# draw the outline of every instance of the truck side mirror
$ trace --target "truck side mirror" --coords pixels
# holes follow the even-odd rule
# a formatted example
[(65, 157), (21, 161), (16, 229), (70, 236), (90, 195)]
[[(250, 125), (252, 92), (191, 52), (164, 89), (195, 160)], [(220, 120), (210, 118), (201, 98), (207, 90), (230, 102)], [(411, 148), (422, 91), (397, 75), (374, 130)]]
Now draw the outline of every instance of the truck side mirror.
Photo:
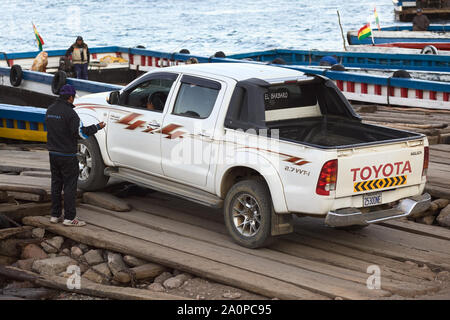
[(118, 91), (115, 91), (111, 92), (107, 100), (108, 103), (111, 104), (115, 105), (119, 103), (120, 96), (120, 92)]

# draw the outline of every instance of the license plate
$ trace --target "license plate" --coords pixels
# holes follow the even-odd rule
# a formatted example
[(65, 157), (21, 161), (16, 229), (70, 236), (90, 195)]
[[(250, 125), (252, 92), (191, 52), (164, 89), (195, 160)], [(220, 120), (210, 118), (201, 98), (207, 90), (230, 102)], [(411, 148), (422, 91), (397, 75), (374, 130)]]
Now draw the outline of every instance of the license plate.
[(374, 193), (363, 195), (363, 207), (368, 207), (377, 205), (382, 204), (382, 193), (380, 192), (378, 193)]

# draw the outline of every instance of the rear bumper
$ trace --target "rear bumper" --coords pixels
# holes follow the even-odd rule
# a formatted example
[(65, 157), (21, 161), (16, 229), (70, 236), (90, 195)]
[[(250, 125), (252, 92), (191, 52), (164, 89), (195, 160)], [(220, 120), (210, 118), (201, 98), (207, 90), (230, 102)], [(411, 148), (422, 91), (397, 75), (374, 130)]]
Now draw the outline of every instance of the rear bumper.
[(342, 227), (354, 225), (366, 225), (396, 218), (405, 217), (416, 212), (421, 212), (427, 210), (430, 204), (431, 196), (427, 193), (422, 195), (408, 198), (401, 200), (395, 208), (364, 213), (355, 208), (340, 209), (335, 211), (329, 211), (324, 222), (331, 227)]

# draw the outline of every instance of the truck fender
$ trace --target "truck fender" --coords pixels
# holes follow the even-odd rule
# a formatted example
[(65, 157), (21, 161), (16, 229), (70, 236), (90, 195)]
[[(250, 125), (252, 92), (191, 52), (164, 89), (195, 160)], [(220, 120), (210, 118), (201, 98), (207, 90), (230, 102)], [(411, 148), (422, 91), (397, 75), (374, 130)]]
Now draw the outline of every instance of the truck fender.
[[(289, 213), (284, 194), (284, 188), (279, 175), (275, 167), (266, 158), (255, 152), (253, 152), (246, 150), (248, 151), (236, 152), (231, 163), (228, 159), (226, 163), (217, 167), (216, 174), (215, 190), (217, 190), (219, 195), (223, 194), (222, 185), (223, 179), (231, 169), (238, 167), (244, 167), (249, 168), (259, 173), (265, 180), (269, 188), (275, 212), (278, 214), (284, 214)], [(250, 153), (257, 157), (257, 161), (249, 161), (244, 164), (233, 160), (246, 159)]]
[[(109, 157), (106, 147), (106, 134), (105, 130), (106, 128), (103, 129), (98, 131), (94, 136), (96, 139), (98, 143), (102, 156), (104, 162), (106, 166), (112, 166), (114, 165), (110, 158)], [(77, 112), (78, 116), (79, 116), (83, 126), (89, 126), (101, 122), (98, 118), (95, 112), (88, 112), (90, 113), (84, 112)]]

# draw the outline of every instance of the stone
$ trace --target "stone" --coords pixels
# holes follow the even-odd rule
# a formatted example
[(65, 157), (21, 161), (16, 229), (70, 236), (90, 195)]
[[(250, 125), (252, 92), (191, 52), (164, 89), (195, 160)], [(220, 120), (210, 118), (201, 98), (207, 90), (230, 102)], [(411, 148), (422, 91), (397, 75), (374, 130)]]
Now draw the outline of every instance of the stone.
[(436, 220), (439, 225), (445, 227), (450, 227), (450, 205), (448, 205), (443, 209), (442, 209)]
[(80, 269), (81, 273), (83, 273), (87, 271), (88, 269), (89, 271), (90, 266), (86, 263), (79, 263), (78, 265)]
[(45, 234), (45, 229), (41, 228), (34, 228), (32, 231), (32, 237), (35, 238), (39, 239), (43, 239)]
[(343, 300), (343, 298), (341, 297), (335, 297), (334, 301), (335, 300)]
[(154, 279), (154, 283), (157, 283), (162, 284), (168, 279), (173, 277), (173, 275), (169, 272), (163, 272), (163, 273)]
[(124, 270), (128, 269), (121, 255), (117, 253), (108, 252), (107, 258), (107, 262), (110, 269), (113, 275), (115, 275)]
[(62, 257), (58, 257), (41, 260), (37, 260), (33, 263), (32, 270), (41, 274), (50, 275), (55, 275), (59, 274), (64, 271), (66, 271), (68, 266), (72, 265), (76, 265), (76, 261), (69, 257), (64, 256)]
[(58, 251), (61, 247), (64, 242), (64, 240), (62, 237), (58, 236), (57, 236), (45, 241), (44, 240), (41, 244), (42, 248), (48, 253), (57, 253)]
[(84, 257), (86, 261), (89, 265), (96, 265), (104, 262), (104, 261), (101, 250), (90, 250), (84, 254)]
[(152, 291), (155, 292), (163, 292), (165, 291), (164, 286), (159, 283), (154, 283), (150, 284), (147, 288), (147, 289)]
[(78, 258), (82, 256), (83, 255), (83, 251), (78, 247), (77, 246), (73, 246), (71, 249), (71, 253), (70, 251), (72, 257), (74, 258)]
[(85, 245), (87, 244), (80, 243), (78, 246), (84, 253), (88, 251), (89, 251), (89, 246)]
[(182, 279), (176, 277), (172, 277), (172, 278), (167, 279), (163, 284), (165, 288), (170, 289), (175, 289), (180, 287), (184, 282)]
[(184, 285), (184, 282), (190, 279), (192, 279), (192, 275), (185, 273), (181, 273), (183, 274), (179, 274), (175, 276), (175, 278), (180, 279)]
[(69, 256), (71, 252), (70, 251), (68, 248), (66, 248), (62, 250), (62, 253), (68, 256)]
[(239, 299), (241, 296), (241, 294), (237, 292), (227, 292), (223, 294), (223, 297), (229, 299)]
[[(85, 272), (82, 277), (89, 280), (100, 284), (104, 284), (108, 283), (108, 279), (112, 275), (107, 263), (102, 263), (93, 267)], [(93, 270), (94, 269), (107, 277), (104, 277)]]
[(129, 266), (132, 267), (136, 267), (144, 265), (148, 263), (148, 262), (130, 255), (125, 255), (123, 258), (124, 262)]
[(36, 260), (37, 259), (29, 258), (31, 259), (18, 260), (17, 263), (18, 268), (28, 271), (32, 271), (32, 268), (33, 264)]
[(431, 225), (433, 224), (436, 218), (432, 215), (427, 215), (429, 216), (425, 216), (418, 219), (415, 221), (422, 224)]
[(53, 258), (58, 257), (58, 254), (54, 253), (52, 253), (48, 254), (49, 259), (50, 258)]
[(47, 253), (38, 246), (39, 245), (33, 244), (27, 244), (23, 249), (21, 254), (21, 258), (24, 259), (47, 259), (48, 257)]
[(111, 194), (102, 192), (87, 192), (83, 194), (83, 202), (89, 204), (100, 207), (104, 209), (120, 212), (127, 212), (131, 210), (131, 208), (129, 204), (123, 200)]

